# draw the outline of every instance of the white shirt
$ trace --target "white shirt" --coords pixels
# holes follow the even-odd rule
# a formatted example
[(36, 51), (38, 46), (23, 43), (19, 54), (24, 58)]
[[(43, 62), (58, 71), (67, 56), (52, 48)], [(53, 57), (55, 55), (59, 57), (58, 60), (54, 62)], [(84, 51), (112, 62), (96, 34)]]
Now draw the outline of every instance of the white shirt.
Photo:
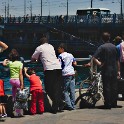
[(72, 64), (75, 60), (75, 59), (72, 54), (65, 52), (63, 54), (62, 52), (59, 56), (59, 59), (61, 63), (62, 69), (62, 74), (63, 76), (74, 75), (75, 73), (74, 69), (72, 65)]
[(56, 56), (55, 51), (53, 46), (47, 43), (45, 43), (37, 47), (35, 51), (32, 56), (32, 58), (36, 59), (37, 61), (39, 57), (43, 65), (44, 69), (44, 71), (47, 70), (61, 69), (61, 65), (59, 61)]

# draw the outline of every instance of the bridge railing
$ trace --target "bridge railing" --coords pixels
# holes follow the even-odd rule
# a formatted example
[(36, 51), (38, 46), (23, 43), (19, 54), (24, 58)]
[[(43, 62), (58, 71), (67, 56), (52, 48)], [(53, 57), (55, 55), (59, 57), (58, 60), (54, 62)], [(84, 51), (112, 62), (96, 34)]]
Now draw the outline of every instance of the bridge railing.
[(110, 14), (106, 15), (104, 14), (99, 15), (101, 16), (86, 15), (86, 16), (70, 15), (68, 17), (66, 16), (41, 16), (43, 17), (39, 16), (35, 16), (29, 17), (31, 16), (23, 17), (9, 17), (3, 18), (5, 17), (0, 17), (0, 24), (9, 23), (44, 23), (42, 24), (47, 23), (59, 24), (66, 23), (74, 23), (78, 24), (76, 23), (87, 24), (97, 24), (112, 23), (124, 23), (124, 15), (116, 14)]

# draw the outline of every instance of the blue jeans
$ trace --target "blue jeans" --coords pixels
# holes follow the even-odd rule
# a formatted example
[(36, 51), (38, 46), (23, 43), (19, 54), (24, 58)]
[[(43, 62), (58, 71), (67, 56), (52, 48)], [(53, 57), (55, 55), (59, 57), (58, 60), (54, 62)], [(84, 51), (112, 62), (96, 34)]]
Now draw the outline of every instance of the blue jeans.
[(64, 76), (64, 93), (65, 101), (67, 105), (67, 108), (70, 108), (75, 109), (75, 77), (73, 76)]

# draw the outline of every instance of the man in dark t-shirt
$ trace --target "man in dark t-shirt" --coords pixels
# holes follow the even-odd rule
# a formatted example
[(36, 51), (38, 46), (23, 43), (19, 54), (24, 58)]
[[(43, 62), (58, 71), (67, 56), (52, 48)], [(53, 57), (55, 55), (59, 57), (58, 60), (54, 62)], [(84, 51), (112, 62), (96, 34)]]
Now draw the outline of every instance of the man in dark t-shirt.
[(110, 36), (110, 34), (106, 32), (104, 33), (103, 34), (102, 38), (105, 43), (98, 48), (93, 57), (94, 62), (98, 65), (101, 66), (102, 70), (102, 75), (103, 87), (104, 103), (106, 109), (109, 109), (117, 107), (117, 94), (118, 96), (117, 91), (117, 74), (120, 75), (120, 71), (119, 67), (118, 56), (116, 46), (109, 42)]

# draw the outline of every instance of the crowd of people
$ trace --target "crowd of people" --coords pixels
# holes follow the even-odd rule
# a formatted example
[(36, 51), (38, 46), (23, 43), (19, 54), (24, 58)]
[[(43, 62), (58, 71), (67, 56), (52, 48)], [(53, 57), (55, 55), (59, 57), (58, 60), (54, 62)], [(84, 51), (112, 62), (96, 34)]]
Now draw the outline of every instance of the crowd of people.
[[(61, 43), (58, 48), (58, 51), (59, 55), (57, 58), (54, 48), (51, 44), (50, 45), (46, 36), (43, 36), (40, 40), (40, 44), (35, 50), (32, 56), (31, 57), (31, 62), (36, 62), (40, 60), (43, 66), (44, 72), (44, 80), (45, 90), (47, 94), (50, 98), (52, 102), (51, 107), (51, 112), (54, 114), (63, 110), (63, 109), (70, 110), (74, 110), (76, 109), (75, 104), (75, 73), (74, 68), (77, 64), (76, 60), (72, 54), (67, 52), (66, 49), (66, 44)], [(103, 39), (104, 44), (98, 47), (92, 58), (92, 59), (96, 65), (100, 66), (102, 77), (103, 86), (104, 104), (105, 109), (117, 108), (117, 99), (118, 95), (117, 90), (117, 79), (120, 78), (124, 78), (124, 43), (124, 34), (122, 34), (122, 38), (120, 43), (116, 46), (110, 42), (110, 35), (108, 32), (104, 32), (102, 36), (102, 41)], [(10, 69), (10, 83), (12, 86), (12, 102), (15, 102), (17, 100), (16, 97), (17, 88), (20, 88), (21, 92), (24, 88), (23, 75), (23, 71), (24, 69), (24, 74), (29, 80), (30, 84), (31, 104), (29, 109), (30, 115), (34, 115), (38, 113), (43, 115), (44, 109), (44, 95), (42, 87), (42, 82), (38, 76), (36, 74), (35, 70), (32, 68), (28, 68), (24, 67), (22, 62), (20, 62), (19, 57), (19, 55), (16, 49), (12, 49), (9, 55), (9, 58), (4, 60), (3, 63), (4, 66), (8, 66)], [(5, 94), (2, 86), (3, 82), (4, 81), (0, 81), (0, 117), (6, 117), (7, 115), (5, 109), (4, 99), (3, 99)], [(0, 52), (2, 52), (8, 48), (8, 46), (2, 42), (0, 42)], [(38, 110), (36, 106), (36, 104), (38, 101)], [(22, 111), (18, 111), (19, 114)]]

